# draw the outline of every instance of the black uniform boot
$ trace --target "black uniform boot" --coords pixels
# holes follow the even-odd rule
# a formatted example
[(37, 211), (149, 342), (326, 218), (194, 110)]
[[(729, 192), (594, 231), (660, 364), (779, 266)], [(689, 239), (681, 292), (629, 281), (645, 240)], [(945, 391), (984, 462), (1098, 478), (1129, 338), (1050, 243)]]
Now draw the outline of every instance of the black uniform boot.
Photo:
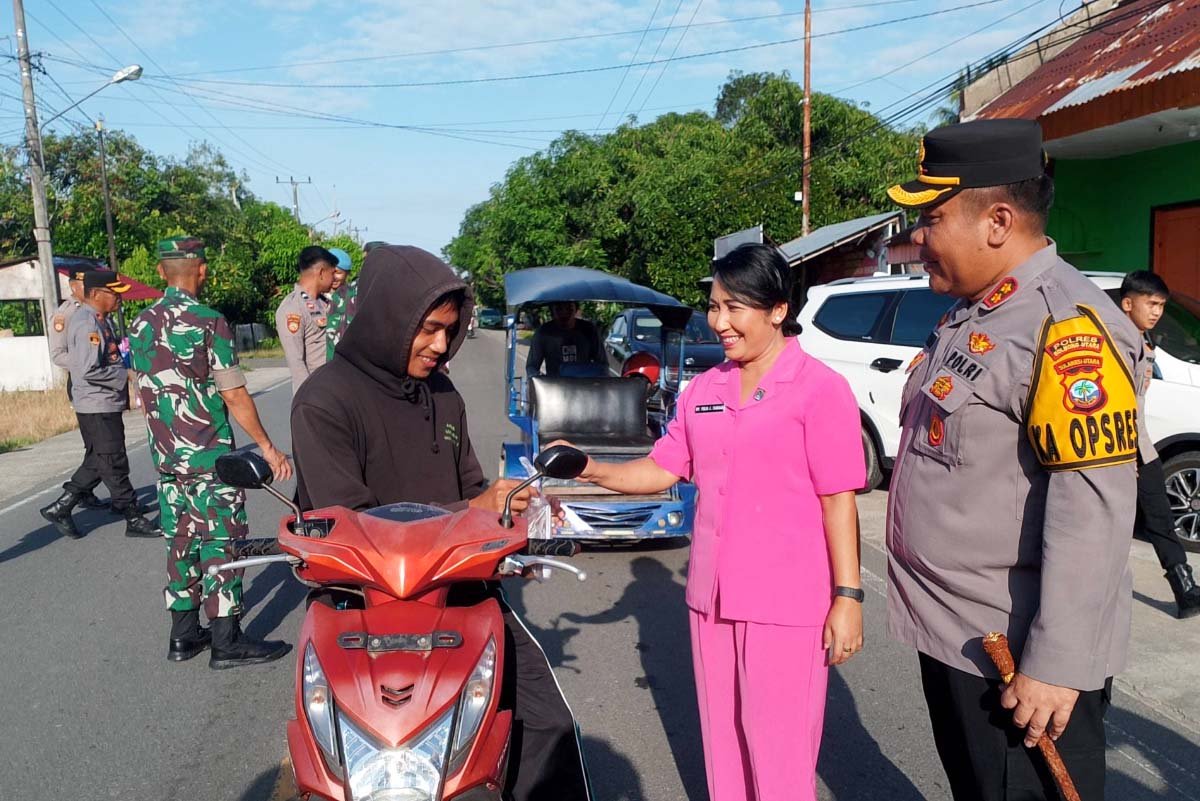
[(242, 633), (237, 616), (215, 618), (210, 624), (212, 638), (210, 660), (210, 669), (224, 669), (274, 661), (286, 655), (291, 649), (291, 645), (281, 641), (265, 641), (252, 638)]
[(161, 530), (143, 516), (136, 505), (125, 509), (122, 513), (126, 521), (126, 527), (125, 536), (137, 538), (157, 538), (163, 535)]
[(191, 659), (209, 647), (211, 642), (211, 632), (199, 625), (199, 610), (177, 611), (171, 610), (172, 624), (168, 653), (168, 661), (179, 662)]
[(73, 507), (78, 504), (80, 497), (76, 494), (65, 490), (62, 495), (51, 504), (39, 510), (42, 517), (54, 525), (61, 535), (74, 539), (79, 539), (82, 535), (76, 527), (71, 514)]
[(1177, 618), (1182, 619), (1200, 615), (1200, 589), (1195, 582), (1191, 567), (1185, 563), (1172, 566), (1166, 573), (1166, 577), (1172, 589), (1177, 605)]
[(109, 502), (100, 499), (92, 492), (81, 493), (79, 504), (81, 507), (91, 509), (103, 509), (109, 507)]

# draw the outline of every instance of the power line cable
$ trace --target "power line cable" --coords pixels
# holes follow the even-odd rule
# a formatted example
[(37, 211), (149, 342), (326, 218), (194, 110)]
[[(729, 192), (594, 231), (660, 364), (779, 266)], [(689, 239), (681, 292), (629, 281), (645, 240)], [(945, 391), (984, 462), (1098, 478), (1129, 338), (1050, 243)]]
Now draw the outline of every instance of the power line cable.
[[(638, 28), (629, 30), (570, 35), (550, 38), (398, 53), (344, 58), (298, 61), (269, 65), (260, 65), (196, 71), (175, 74), (178, 78), (245, 72), (280, 70), (297, 67), (339, 65), (430, 56), (436, 56), (563, 43), (638, 35), (642, 34), (646, 29)], [(803, 11), (795, 11), (716, 20), (696, 23), (694, 27), (714, 27), (780, 19), (803, 15)], [(875, 0), (875, 2), (861, 2), (814, 9), (813, 14), (908, 4), (924, 0)], [(648, 28), (650, 33), (671, 30), (671, 25), (663, 28)]]
[[(116, 21), (96, 0), (92, 0), (92, 4), (125, 39), (140, 53), (148, 59), (159, 70), (165, 72), (155, 59), (130, 36)], [(276, 165), (280, 169), (291, 172), (289, 167), (256, 147), (238, 133), (230, 130), (229, 132), (233, 137), (264, 159), (264, 163)], [(207, 114), (218, 126), (225, 127), (225, 123), (204, 107), (196, 103), (197, 108)], [(191, 95), (176, 81), (172, 81), (183, 95), (191, 99)]]
[[(148, 90), (161, 99), (164, 104), (171, 107), (196, 128), (206, 133), (233, 153), (239, 154), (253, 166), (257, 163), (257, 169), (271, 175), (276, 171), (251, 157), (247, 157), (237, 148), (231, 146), (211, 131), (193, 120), (176, 104), (167, 99), (153, 86), (147, 86)], [(118, 61), (112, 53), (52, 0), (46, 0), (63, 18), (86, 38), (101, 52), (116, 63)], [(193, 140), (195, 134), (184, 127), (170, 117), (147, 103), (136, 93), (132, 93), (132, 97), (149, 111), (172, 125), (187, 137), (189, 142)], [(47, 28), (50, 33), (83, 58), (82, 54), (51, 29)], [(99, 68), (108, 71), (107, 67)], [(45, 28), (45, 23), (39, 23)]]
[[(800, 42), (804, 36), (700, 52), (665, 59), (537, 73), (424, 81), (357, 83), (306, 83), (245, 81), (193, 78), (186, 80), (190, 84), (207, 84), (277, 88), (322, 89), (364, 89), (428, 87), (494, 83), (568, 76), (629, 69), (679, 61), (686, 61), (780, 46)], [(1005, 0), (979, 0), (974, 2), (900, 18), (896, 18), (815, 34), (811, 38), (816, 39), (873, 29), (995, 4)], [(143, 76), (151, 80), (165, 80), (158, 76)]]
[[(698, 0), (687, 25), (685, 25), (670, 55), (670, 59), (674, 59), (682, 42), (687, 35), (700, 9), (703, 4), (704, 0)], [(654, 83), (647, 94), (643, 99), (642, 104), (638, 109), (635, 116), (640, 118), (646, 104), (654, 93), (670, 65), (670, 60), (663, 65)]]
[(636, 61), (643, 43), (661, 4), (661, 0), (656, 0), (656, 4), (652, 12), (651, 17), (644, 30), (640, 38), (628, 65), (624, 69), (616, 89), (610, 99), (605, 111), (597, 122), (596, 126), (593, 133), (598, 131), (621, 90), (631, 68)]
[[(627, 99), (622, 111), (618, 116), (616, 125), (620, 125), (622, 120), (626, 119), (626, 114), (640, 91), (648, 74), (654, 68), (648, 67), (643, 70), (633, 91)], [(684, 0), (678, 0), (670, 22), (659, 39), (650, 60), (655, 61), (670, 31), (673, 27)]]

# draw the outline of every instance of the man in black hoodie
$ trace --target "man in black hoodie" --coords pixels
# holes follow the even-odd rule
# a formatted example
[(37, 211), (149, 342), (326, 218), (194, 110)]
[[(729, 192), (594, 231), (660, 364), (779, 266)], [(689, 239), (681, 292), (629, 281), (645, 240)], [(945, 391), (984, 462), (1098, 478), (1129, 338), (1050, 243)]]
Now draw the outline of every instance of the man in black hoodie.
[[(469, 506), (501, 513), (505, 496), (517, 483), (503, 479), (488, 486), (469, 439), (464, 401), (442, 368), (462, 345), (473, 303), (469, 288), (438, 258), (418, 248), (387, 245), (372, 249), (365, 260), (358, 283), (357, 315), (334, 350), (338, 357), (307, 379), (295, 395), (291, 416), (293, 453), (297, 469), (300, 504), (306, 509), (337, 505), (359, 510), (402, 501), (431, 503), (455, 510)], [(573, 718), (542, 650), (504, 602), (507, 650), (513, 670), (514, 755), (509, 768), (509, 789), (514, 801), (583, 801), (589, 797)], [(527, 507), (527, 491), (512, 505), (517, 512)]]

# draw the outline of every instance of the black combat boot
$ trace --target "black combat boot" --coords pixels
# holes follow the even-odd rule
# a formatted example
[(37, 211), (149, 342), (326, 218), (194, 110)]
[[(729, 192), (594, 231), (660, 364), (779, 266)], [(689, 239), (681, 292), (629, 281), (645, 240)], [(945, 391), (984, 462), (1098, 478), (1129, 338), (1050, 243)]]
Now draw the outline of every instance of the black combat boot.
[(154, 538), (162, 536), (162, 531), (142, 515), (138, 507), (134, 504), (121, 512), (125, 518), (126, 522), (125, 536), (135, 538)]
[(224, 669), (274, 661), (286, 655), (291, 649), (290, 644), (280, 641), (266, 641), (250, 638), (241, 631), (237, 616), (215, 618), (210, 624), (212, 638), (210, 660), (210, 669)]
[(1195, 582), (1191, 567), (1185, 563), (1172, 566), (1166, 573), (1166, 577), (1174, 594), (1177, 606), (1177, 618), (1182, 619), (1200, 615), (1200, 589)]
[(177, 611), (171, 610), (172, 624), (168, 653), (168, 661), (179, 662), (191, 659), (209, 647), (211, 642), (211, 632), (199, 625), (199, 610)]
[(100, 509), (109, 508), (109, 502), (99, 499), (93, 492), (89, 491), (80, 495), (79, 505), (84, 508), (93, 509)]
[(51, 504), (39, 510), (42, 517), (54, 525), (61, 535), (74, 539), (79, 539), (82, 535), (76, 527), (71, 514), (72, 510), (79, 502), (81, 496), (65, 490), (62, 495)]

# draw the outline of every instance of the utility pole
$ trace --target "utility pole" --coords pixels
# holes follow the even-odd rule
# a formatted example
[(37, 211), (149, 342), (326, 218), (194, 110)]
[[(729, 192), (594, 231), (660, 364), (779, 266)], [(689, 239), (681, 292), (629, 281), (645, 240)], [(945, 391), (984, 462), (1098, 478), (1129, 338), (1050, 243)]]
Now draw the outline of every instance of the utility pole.
[(369, 230), (366, 226), (361, 228), (354, 226), (352, 220), (349, 220), (347, 226), (347, 230), (355, 240), (361, 244), (361, 240), (359, 236), (360, 232), (365, 232)]
[(109, 184), (107, 179), (106, 158), (106, 148), (104, 132), (104, 119), (101, 115), (94, 125), (98, 134), (103, 196), (110, 269), (114, 272), (118, 271)]
[(303, 181), (298, 181), (289, 175), (288, 181), (282, 181), (276, 176), (276, 184), (290, 184), (292, 188), (293, 198), (293, 211), (295, 219), (300, 222), (300, 213), (298, 195), (298, 186), (304, 184), (312, 184), (311, 177)]
[(805, 27), (804, 68), (803, 148), (802, 183), (802, 236), (807, 236), (810, 232), (810, 169), (811, 147), (811, 0), (806, 0), (804, 16)]
[[(36, 241), (42, 281), (42, 306), (44, 332), (50, 334), (53, 314), (59, 302), (59, 286), (54, 266), (44, 183), (42, 145), (37, 118), (28, 37), (22, 0), (13, 0), (14, 18), (18, 50), (18, 62), (23, 93), (26, 133), (26, 144), (29, 166), (34, 218), (34, 237)], [(52, 368), (55, 380), (61, 380), (62, 372), (60, 368)]]

